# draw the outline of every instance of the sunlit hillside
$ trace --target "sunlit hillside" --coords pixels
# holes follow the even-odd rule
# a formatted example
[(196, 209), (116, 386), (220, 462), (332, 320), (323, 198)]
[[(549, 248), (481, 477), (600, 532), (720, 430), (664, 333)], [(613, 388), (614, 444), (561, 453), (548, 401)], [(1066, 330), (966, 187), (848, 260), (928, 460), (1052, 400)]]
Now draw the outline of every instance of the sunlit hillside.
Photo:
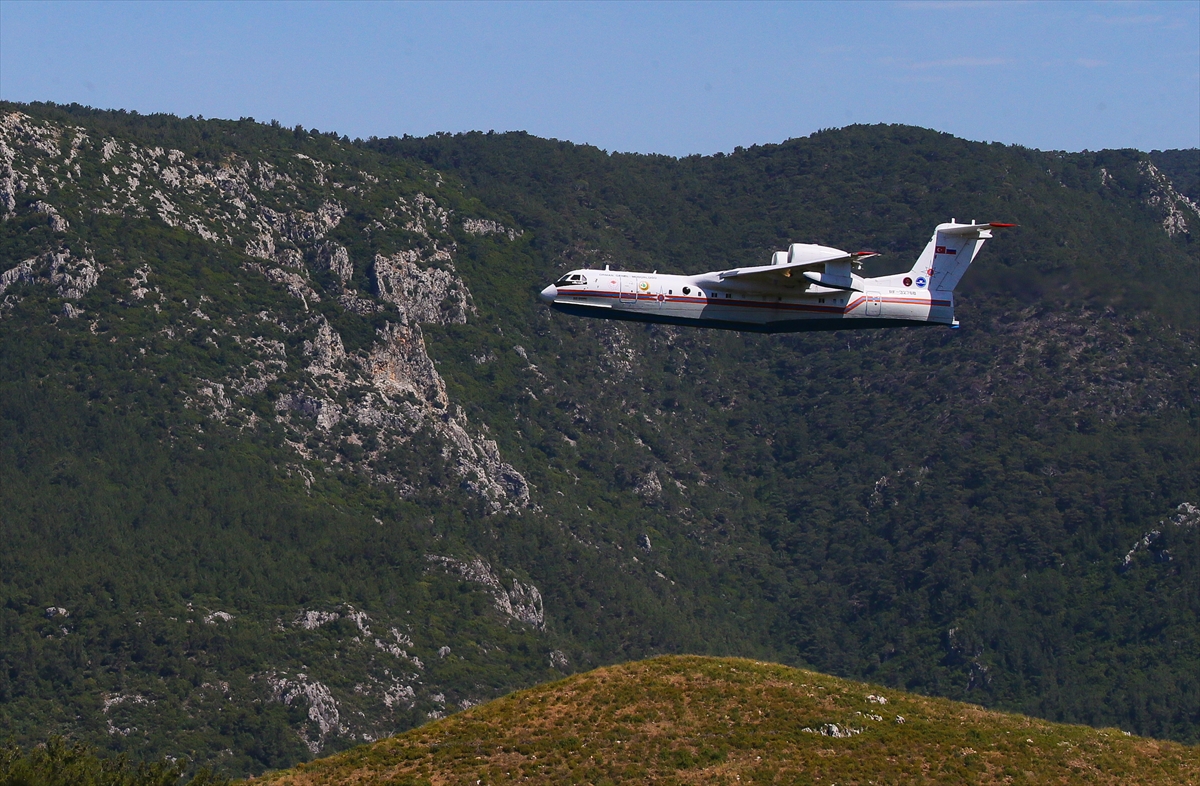
[(749, 784), (994, 783), (1185, 784), (1200, 778), (1200, 748), (1130, 736), (1122, 731), (1051, 723), (947, 700), (929, 698), (798, 669), (748, 660), (683, 656), (659, 658), (595, 670), (505, 697), (393, 738), (268, 776), (267, 782), (280, 786), (353, 783), (360, 784)]

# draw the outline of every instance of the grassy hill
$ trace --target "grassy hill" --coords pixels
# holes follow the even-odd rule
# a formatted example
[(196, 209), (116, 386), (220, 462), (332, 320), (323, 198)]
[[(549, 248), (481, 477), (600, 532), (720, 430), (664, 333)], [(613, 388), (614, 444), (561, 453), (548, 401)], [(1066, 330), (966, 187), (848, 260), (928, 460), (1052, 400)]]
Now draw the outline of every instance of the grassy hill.
[(320, 784), (588, 784), (972, 783), (1186, 784), (1200, 780), (1200, 748), (1130, 736), (1118, 730), (1058, 724), (942, 699), (929, 698), (795, 668), (743, 659), (670, 656), (599, 669), (514, 694), (389, 739), (266, 776), (262, 782), (284, 786), (316, 786)]

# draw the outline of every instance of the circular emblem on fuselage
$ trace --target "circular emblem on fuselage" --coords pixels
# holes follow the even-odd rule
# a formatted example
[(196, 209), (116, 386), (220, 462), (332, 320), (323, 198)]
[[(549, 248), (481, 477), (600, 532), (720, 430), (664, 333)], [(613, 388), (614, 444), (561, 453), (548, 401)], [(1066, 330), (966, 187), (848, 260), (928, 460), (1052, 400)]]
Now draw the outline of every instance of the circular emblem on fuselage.
[(649, 282), (645, 281), (641, 281), (639, 285), (639, 289), (644, 292), (648, 291), (650, 286)]
[(911, 287), (913, 282), (912, 278), (908, 277), (903, 278), (903, 285), (906, 287)]
[(924, 276), (916, 277), (915, 283), (918, 288), (925, 288), (927, 281)]

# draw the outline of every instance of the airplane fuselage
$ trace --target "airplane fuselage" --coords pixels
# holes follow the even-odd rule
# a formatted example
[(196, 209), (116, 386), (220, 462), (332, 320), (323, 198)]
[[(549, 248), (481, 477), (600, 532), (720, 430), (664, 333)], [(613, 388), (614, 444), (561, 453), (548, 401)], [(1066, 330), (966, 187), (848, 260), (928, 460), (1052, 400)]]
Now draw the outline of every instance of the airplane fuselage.
[(540, 294), (553, 308), (573, 315), (770, 333), (929, 325), (954, 326), (953, 292), (931, 292), (925, 282), (904, 274), (870, 279), (853, 276), (861, 290), (840, 290), (808, 285), (801, 278), (794, 285), (720, 278), (710, 273), (693, 276), (584, 269), (571, 272)]

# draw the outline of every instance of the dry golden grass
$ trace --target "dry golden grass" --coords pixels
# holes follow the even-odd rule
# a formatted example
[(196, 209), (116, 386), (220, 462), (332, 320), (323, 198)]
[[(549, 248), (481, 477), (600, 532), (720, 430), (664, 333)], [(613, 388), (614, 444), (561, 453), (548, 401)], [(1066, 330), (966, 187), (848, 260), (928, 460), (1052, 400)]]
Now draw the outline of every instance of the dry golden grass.
[[(1057, 724), (941, 699), (928, 698), (769, 663), (688, 656), (659, 658), (600, 669), (523, 691), (383, 741), (264, 777), (264, 781), (281, 786), (328, 784), (654, 784), (1030, 784), (1200, 784), (1200, 748), (1130, 736), (1118, 730)], [(829, 736), (835, 726), (850, 736)]]

